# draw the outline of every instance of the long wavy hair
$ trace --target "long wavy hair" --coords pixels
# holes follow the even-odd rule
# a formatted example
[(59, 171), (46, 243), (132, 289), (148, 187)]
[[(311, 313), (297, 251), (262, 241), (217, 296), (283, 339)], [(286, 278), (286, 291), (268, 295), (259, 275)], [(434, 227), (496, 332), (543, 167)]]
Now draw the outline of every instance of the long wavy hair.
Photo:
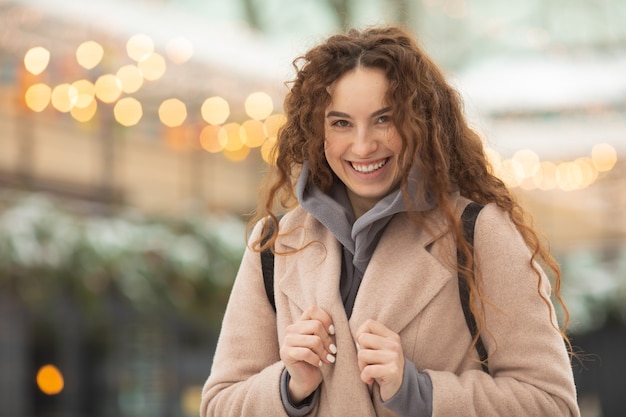
[[(541, 272), (536, 265), (536, 261), (552, 272), (553, 291), (564, 312), (564, 324), (559, 330), (571, 349), (565, 330), (569, 321), (569, 314), (560, 294), (561, 277), (560, 268), (533, 227), (528, 216), (502, 181), (494, 175), (485, 154), (481, 138), (468, 126), (460, 96), (446, 81), (444, 74), (405, 30), (394, 27), (377, 27), (361, 31), (353, 29), (345, 34), (334, 35), (292, 62), (296, 73), (284, 102), (287, 122), (279, 131), (274, 152), (275, 165), (270, 169), (261, 188), (259, 206), (249, 226), (266, 217), (278, 225), (276, 214), (296, 206), (295, 184), (304, 162), (308, 161), (310, 171), (309, 184), (328, 192), (335, 178), (324, 154), (324, 114), (332, 99), (327, 88), (345, 74), (358, 67), (383, 69), (389, 82), (386, 100), (391, 105), (394, 124), (404, 142), (399, 163), (404, 176), (399, 185), (408, 204), (414, 201), (409, 194), (410, 171), (414, 166), (419, 170), (421, 185), (436, 202), (451, 226), (457, 245), (468, 261), (466, 269), (461, 272), (470, 287), (470, 301), (480, 333), (484, 328), (484, 316), (473, 301), (479, 298), (481, 306), (487, 303), (475, 281), (469, 278), (473, 263), (472, 249), (464, 239), (461, 223), (448, 197), (451, 191), (459, 190), (461, 195), (481, 204), (494, 203), (508, 213), (532, 253), (531, 265), (537, 275), (537, 290), (540, 295)], [(272, 248), (278, 233), (270, 233), (267, 227), (254, 246), (257, 250)], [(408, 210), (418, 227), (424, 224), (423, 212)], [(554, 313), (548, 300), (544, 298), (550, 315)]]

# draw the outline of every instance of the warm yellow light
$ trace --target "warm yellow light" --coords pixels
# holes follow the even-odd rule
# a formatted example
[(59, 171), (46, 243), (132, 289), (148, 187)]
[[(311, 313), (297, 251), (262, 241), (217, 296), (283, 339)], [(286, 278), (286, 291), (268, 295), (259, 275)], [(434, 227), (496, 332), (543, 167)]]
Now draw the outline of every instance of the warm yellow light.
[(255, 92), (248, 96), (245, 102), (245, 110), (248, 116), (253, 119), (260, 120), (267, 118), (271, 114), (273, 110), (273, 104), (272, 99), (267, 93), (261, 92)]
[(219, 132), (221, 128), (220, 126), (211, 125), (204, 127), (200, 134), (200, 143), (203, 149), (211, 153), (216, 153), (221, 152), (224, 148), (223, 144), (219, 141)]
[(144, 34), (136, 34), (131, 37), (127, 42), (126, 47), (127, 53), (129, 57), (138, 62), (145, 60), (148, 56), (154, 52), (154, 43), (152, 39), (148, 36)]
[(239, 149), (235, 150), (231, 150), (225, 149), (223, 152), (224, 156), (229, 160), (233, 162), (239, 162), (245, 160), (247, 156), (248, 156), (250, 152), (250, 148), (246, 147), (248, 146), (244, 146)]
[(236, 151), (241, 149), (244, 145), (241, 133), (242, 128), (239, 124), (235, 123), (230, 123), (223, 126), (219, 131), (218, 136), (220, 143), (223, 147), (224, 150), (231, 151)]
[(589, 158), (584, 157), (576, 159), (573, 163), (577, 166), (580, 171), (581, 175), (581, 180), (579, 188), (584, 188), (588, 187), (595, 182), (598, 176), (598, 172), (595, 167), (592, 160)]
[(214, 125), (218, 125), (224, 123), (228, 118), (230, 114), (229, 104), (226, 100), (221, 97), (216, 96), (207, 99), (202, 103), (201, 110), (202, 118), (208, 123)]
[(24, 57), (24, 63), (25, 67), (28, 71), (34, 75), (38, 75), (42, 73), (47, 67), (49, 63), (50, 57), (50, 52), (46, 48), (40, 47), (34, 47), (27, 51)]
[(242, 133), (244, 137), (244, 142), (247, 147), (252, 148), (261, 147), (266, 138), (263, 123), (257, 120), (246, 120), (242, 125)]
[(594, 146), (592, 150), (592, 160), (593, 164), (598, 171), (603, 172), (610, 171), (614, 167), (617, 162), (617, 153), (614, 147), (606, 143), (602, 143)]
[(165, 59), (158, 53), (154, 52), (147, 57), (143, 60), (138, 63), (138, 66), (145, 80), (155, 81), (161, 78), (164, 74), (166, 70), (166, 66)]
[(50, 101), (51, 97), (51, 88), (47, 85), (42, 83), (38, 83), (28, 88), (25, 94), (25, 100), (27, 107), (36, 112), (40, 112), (44, 110), (48, 105)]
[(582, 172), (579, 166), (572, 162), (563, 162), (558, 165), (557, 170), (557, 181), (559, 188), (565, 191), (571, 191), (579, 188), (582, 181)]
[(545, 191), (555, 189), (557, 186), (557, 165), (549, 161), (545, 161), (540, 163), (540, 169), (534, 174), (533, 179), (535, 186), (541, 190)]
[(84, 108), (88, 107), (95, 99), (95, 88), (94, 84), (89, 81), (85, 79), (81, 79), (71, 84), (76, 89), (77, 93), (77, 100), (74, 107)]
[(69, 112), (76, 103), (78, 99), (78, 90), (69, 84), (65, 83), (57, 86), (52, 90), (51, 99), (52, 104), (54, 108), (61, 112), (65, 113)]
[(182, 64), (188, 61), (193, 55), (194, 51), (192, 43), (187, 38), (183, 37), (175, 37), (169, 41), (166, 45), (166, 53), (170, 60), (176, 64)]
[(120, 80), (121, 84), (122, 91), (128, 94), (134, 93), (140, 89), (143, 84), (144, 80), (143, 75), (141, 71), (137, 66), (133, 65), (125, 65), (120, 68), (116, 73), (116, 77)]
[(111, 74), (106, 74), (101, 76), (96, 80), (95, 87), (95, 91), (96, 97), (100, 100), (105, 103), (111, 103), (117, 100), (120, 96), (122, 92), (122, 86), (120, 81), (115, 75)]
[(177, 99), (168, 99), (163, 101), (158, 110), (160, 121), (165, 125), (169, 127), (173, 127), (180, 126), (185, 120), (187, 116), (187, 112), (185, 104), (181, 100)]
[(141, 103), (136, 99), (131, 97), (127, 97), (120, 100), (115, 104), (114, 109), (114, 117), (121, 125), (126, 126), (133, 126), (137, 124), (143, 116), (142, 107)]
[(73, 118), (78, 121), (84, 123), (89, 121), (93, 118), (96, 113), (97, 109), (97, 100), (92, 100), (87, 106), (83, 107), (74, 106), (70, 112)]
[(538, 171), (540, 166), (540, 162), (539, 158), (536, 153), (529, 149), (525, 149), (516, 152), (512, 158), (512, 162), (516, 175), (518, 179), (530, 178)]
[(519, 186), (520, 180), (519, 175), (518, 177), (519, 172), (517, 172), (516, 167), (512, 160), (513, 159), (506, 159), (502, 161), (501, 168), (498, 174), (500, 178), (507, 186), (511, 187), (515, 187)]
[(276, 159), (275, 148), (277, 143), (275, 138), (268, 138), (264, 143), (261, 148), (261, 155), (265, 162), (271, 165), (275, 165)]
[(40, 390), (44, 393), (48, 395), (54, 395), (59, 393), (63, 390), (64, 386), (64, 381), (63, 376), (59, 370), (59, 369), (52, 365), (45, 365), (40, 368), (37, 374), (36, 378), (37, 384)]
[(283, 114), (274, 114), (265, 119), (264, 124), (265, 134), (267, 138), (276, 138), (278, 134), (279, 129), (286, 123), (286, 116)]
[(95, 67), (100, 63), (102, 59), (104, 54), (104, 50), (102, 46), (98, 43), (94, 41), (88, 41), (84, 42), (77, 48), (76, 55), (77, 62), (86, 69), (91, 69)]

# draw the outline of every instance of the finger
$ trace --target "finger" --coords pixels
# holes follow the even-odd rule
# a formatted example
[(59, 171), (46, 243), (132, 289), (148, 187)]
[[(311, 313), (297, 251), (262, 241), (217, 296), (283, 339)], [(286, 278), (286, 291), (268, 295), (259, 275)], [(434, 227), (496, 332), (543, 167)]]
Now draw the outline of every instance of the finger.
[(394, 335), (395, 333), (383, 324), (377, 321), (372, 319), (368, 319), (360, 326), (356, 333), (357, 341), (361, 334), (367, 333), (377, 335), (382, 337), (386, 337)]
[(281, 350), (281, 354), (280, 354), (282, 361), (288, 366), (300, 362), (304, 362), (312, 366), (317, 367), (322, 366), (323, 362), (317, 354), (310, 349), (305, 347), (295, 346), (284, 346)]
[(285, 347), (289, 347), (306, 348), (310, 350), (321, 360), (328, 363), (335, 363), (335, 358), (333, 352), (329, 352), (320, 337), (316, 335), (298, 334), (293, 333), (285, 335)]
[(327, 351), (331, 356), (326, 355), (324, 359), (329, 362), (334, 363), (337, 350), (337, 348), (331, 336), (335, 333), (333, 322), (329, 314), (323, 309), (317, 306), (312, 306), (305, 310), (299, 319), (303, 320), (316, 322), (320, 324), (321, 329), (316, 329), (314, 333), (320, 336)]
[(325, 310), (317, 306), (312, 306), (305, 310), (300, 318), (302, 320), (316, 320), (323, 324), (324, 328), (329, 335), (334, 335), (335, 331), (332, 319)]

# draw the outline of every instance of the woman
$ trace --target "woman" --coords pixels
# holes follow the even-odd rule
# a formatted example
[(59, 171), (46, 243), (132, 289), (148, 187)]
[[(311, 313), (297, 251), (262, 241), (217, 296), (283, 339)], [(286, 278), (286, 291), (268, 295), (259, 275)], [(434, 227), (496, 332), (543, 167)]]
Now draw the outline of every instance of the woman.
[[(203, 390), (201, 416), (579, 416), (567, 347), (569, 343), (556, 321), (555, 309), (550, 301), (550, 284), (539, 262), (554, 273), (557, 300), (560, 278), (558, 266), (535, 234), (506, 186), (491, 173), (479, 137), (467, 126), (459, 97), (446, 82), (440, 70), (403, 30), (388, 27), (333, 36), (294, 62), (297, 74), (284, 103), (287, 120), (278, 137), (276, 164), (266, 183), (266, 199), (261, 202), (251, 237), (231, 294), (210, 375)], [(269, 246), (275, 254), (274, 311), (264, 288), (259, 252)], [(470, 199), (484, 206), (476, 221), (473, 247), (464, 237), (460, 216)], [(480, 335), (472, 338), (459, 298), (459, 282), (470, 289), (469, 305)], [(457, 247), (473, 274), (458, 274)], [(483, 344), (489, 357), (482, 364), (476, 350), (478, 341)], [(277, 223), (276, 212), (288, 209), (275, 228), (265, 227), (267, 220)]]

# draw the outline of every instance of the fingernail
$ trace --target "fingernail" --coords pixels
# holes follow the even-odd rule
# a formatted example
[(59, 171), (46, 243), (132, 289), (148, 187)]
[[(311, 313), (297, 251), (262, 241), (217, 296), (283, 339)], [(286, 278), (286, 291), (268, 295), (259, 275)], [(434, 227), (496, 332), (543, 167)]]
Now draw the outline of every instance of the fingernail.
[(357, 351), (361, 350), (360, 349), (360, 346), (358, 342), (357, 341), (356, 346)]
[(334, 354), (338, 353), (337, 352), (337, 347), (333, 344), (332, 343), (329, 347), (330, 351)]
[(320, 360), (318, 366), (318, 367), (322, 367), (323, 363), (324, 362)]
[(331, 355), (332, 354), (327, 354), (327, 360), (331, 363), (335, 363), (335, 356)]
[(328, 329), (328, 330), (330, 334), (330, 335), (334, 335), (335, 334), (335, 330), (334, 325), (331, 324)]

